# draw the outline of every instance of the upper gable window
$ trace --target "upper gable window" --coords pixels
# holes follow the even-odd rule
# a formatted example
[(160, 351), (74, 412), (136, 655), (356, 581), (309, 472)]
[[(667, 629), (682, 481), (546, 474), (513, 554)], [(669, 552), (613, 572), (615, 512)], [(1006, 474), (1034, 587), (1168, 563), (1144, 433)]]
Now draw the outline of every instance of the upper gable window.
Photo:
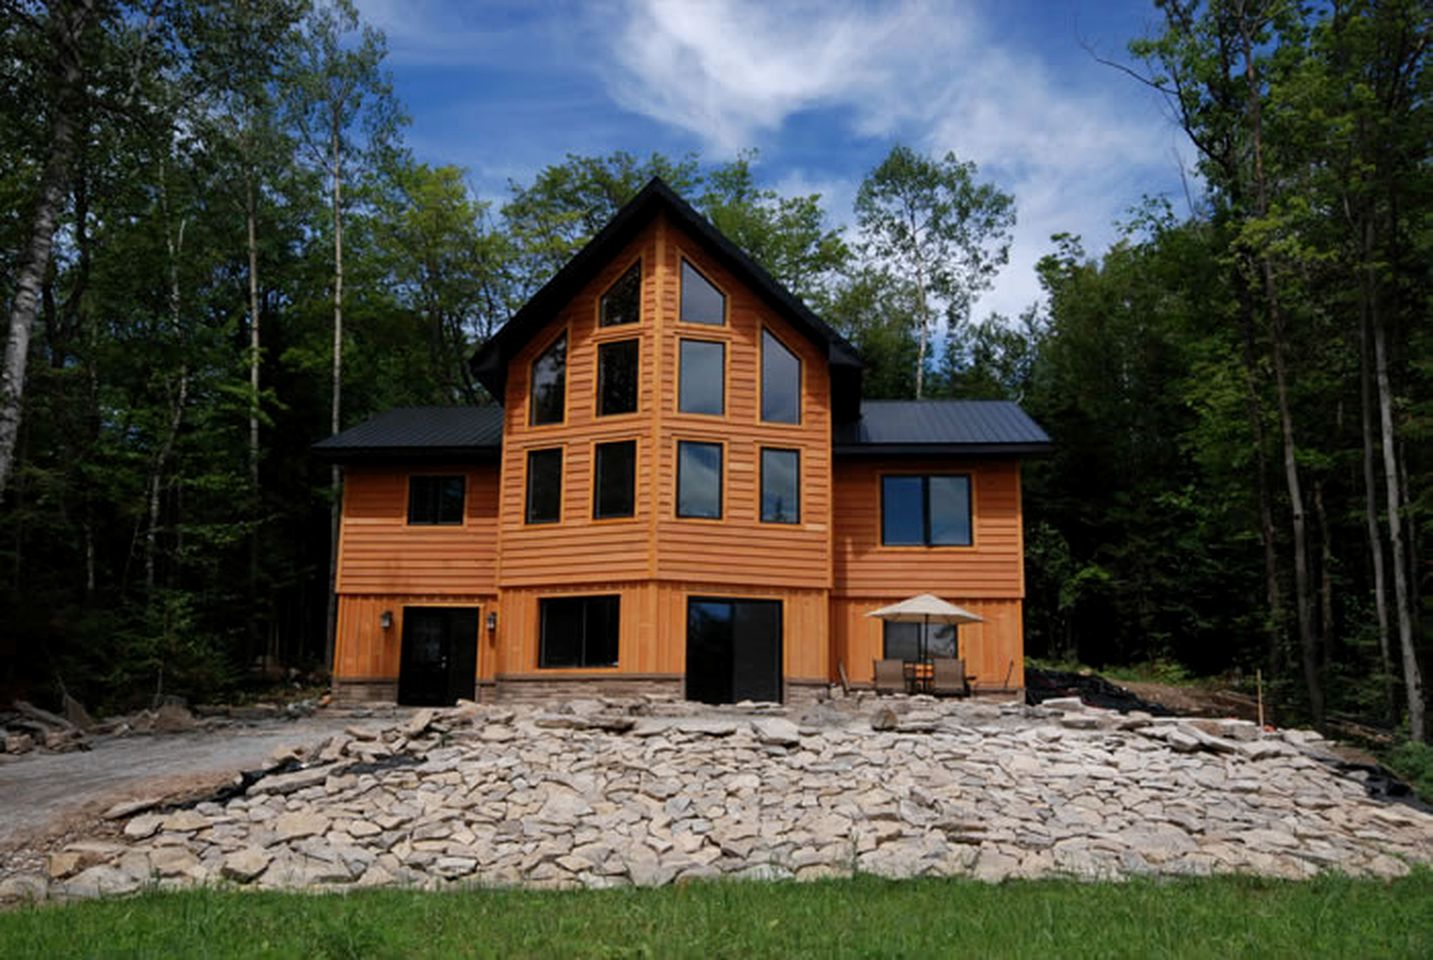
[(629, 339), (600, 344), (598, 350), (598, 415), (603, 416), (636, 412), (638, 405), (639, 339)]
[(641, 278), (640, 260), (612, 285), (602, 297), (600, 303), (599, 325), (604, 327), (635, 323), (640, 320), (640, 300)]
[(450, 476), (410, 476), (409, 485), (408, 524), (413, 525), (462, 525), (465, 494), (465, 478), (460, 475)]
[(567, 336), (565, 331), (532, 364), (530, 407), (530, 423), (535, 425), (563, 422), (565, 407), (565, 375), (567, 344)]
[(761, 366), (761, 420), (771, 422), (797, 424), (801, 418), (801, 360), (769, 331), (763, 330)]
[(687, 261), (682, 260), (680, 315), (681, 322), (715, 325), (723, 325), (725, 321), (725, 311), (726, 297), (712, 283)]

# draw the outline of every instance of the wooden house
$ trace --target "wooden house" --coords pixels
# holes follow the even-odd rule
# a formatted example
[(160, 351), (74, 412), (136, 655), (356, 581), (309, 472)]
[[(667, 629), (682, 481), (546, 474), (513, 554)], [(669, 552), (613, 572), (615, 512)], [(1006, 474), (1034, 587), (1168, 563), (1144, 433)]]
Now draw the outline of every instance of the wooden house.
[(874, 659), (912, 650), (921, 626), (874, 621), (870, 610), (926, 591), (978, 612), (984, 622), (929, 633), (931, 649), (962, 655), (978, 689), (1022, 687), (1022, 533), (1019, 456), (1048, 448), (1048, 437), (1014, 403), (861, 401), (861, 360), (853, 347), (658, 180), (652, 181), (478, 352), (471, 369), (501, 405), (393, 410), (319, 443), (314, 450), (344, 467), (344, 486), (336, 585), (338, 608), (333, 678), (339, 697), (421, 703), (659, 691), (712, 702), (810, 698), (843, 675), (854, 686), (870, 684)]

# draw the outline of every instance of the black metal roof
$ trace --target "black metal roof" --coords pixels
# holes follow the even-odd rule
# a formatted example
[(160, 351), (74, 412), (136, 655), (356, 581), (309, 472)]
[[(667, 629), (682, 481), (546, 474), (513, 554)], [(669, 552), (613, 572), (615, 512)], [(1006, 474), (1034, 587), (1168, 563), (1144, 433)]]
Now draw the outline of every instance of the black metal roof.
[[(1045, 452), (1051, 447), (1050, 438), (1017, 404), (1003, 401), (862, 401), (860, 419), (833, 427), (833, 453), (838, 456), (880, 456), (920, 454), (1016, 454)], [(316, 454), (337, 462), (376, 461), (494, 460), (500, 454), (504, 411), (497, 405), (477, 406), (413, 407), (391, 409), (312, 446)]]
[(314, 444), (312, 448), (316, 454), (337, 462), (396, 460), (496, 460), (501, 448), (504, 409), (496, 405), (471, 406), (402, 407), (385, 411), (349, 429)]
[(868, 401), (861, 402), (860, 420), (836, 424), (833, 431), (833, 454), (838, 455), (872, 456), (929, 453), (1000, 454), (1037, 453), (1051, 449), (1051, 439), (1016, 403), (1005, 401), (930, 400), (918, 401)]
[(664, 210), (690, 231), (720, 263), (745, 279), (769, 304), (815, 342), (826, 347), (833, 374), (832, 394), (833, 412), (838, 420), (855, 418), (863, 364), (855, 348), (673, 191), (665, 182), (655, 176), (575, 255), (473, 355), (469, 365), (475, 377), (499, 400), (503, 397), (508, 362), (560, 309), (620, 251), (659, 210)]

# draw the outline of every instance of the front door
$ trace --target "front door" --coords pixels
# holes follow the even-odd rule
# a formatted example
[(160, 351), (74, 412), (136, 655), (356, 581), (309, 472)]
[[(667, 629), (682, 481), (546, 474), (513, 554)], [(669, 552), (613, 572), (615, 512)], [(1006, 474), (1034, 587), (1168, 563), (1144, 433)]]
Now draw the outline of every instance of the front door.
[(404, 607), (398, 699), (400, 704), (426, 706), (452, 706), (458, 698), (473, 699), (475, 683), (479, 612), (476, 608), (423, 607)]
[(687, 656), (687, 699), (710, 703), (731, 703), (746, 700), (779, 702), (782, 698), (782, 605), (780, 601), (693, 597), (688, 602)]

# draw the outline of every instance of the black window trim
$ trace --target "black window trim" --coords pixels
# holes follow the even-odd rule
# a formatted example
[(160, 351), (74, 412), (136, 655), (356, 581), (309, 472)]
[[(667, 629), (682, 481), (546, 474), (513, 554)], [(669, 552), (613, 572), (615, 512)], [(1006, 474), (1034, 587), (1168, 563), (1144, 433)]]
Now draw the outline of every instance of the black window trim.
[[(597, 322), (596, 327), (598, 331), (640, 326), (642, 319), (641, 301), (642, 287), (642, 258), (639, 254), (626, 269), (622, 270), (614, 281), (605, 288), (598, 298), (597, 305)], [(633, 271), (637, 271), (637, 315), (634, 320), (623, 323), (605, 323), (606, 302), (613, 289), (624, 281)]]
[[(543, 526), (561, 523), (564, 479), (564, 473), (566, 465), (565, 450), (563, 445), (530, 448), (526, 451), (524, 481), (524, 525)], [(532, 493), (533, 476), (532, 467), (533, 455), (543, 453), (555, 452), (558, 454), (558, 479), (557, 516), (552, 519), (533, 520), (532, 515), (533, 497)]]
[[(637, 498), (636, 494), (638, 471), (637, 467), (638, 453), (638, 440), (634, 437), (620, 439), (599, 441), (594, 442), (592, 452), (592, 517), (594, 521), (628, 520), (635, 517)], [(631, 499), (632, 507), (629, 512), (621, 514), (599, 514), (601, 473), (599, 467), (599, 452), (602, 447), (630, 445), (632, 449), (632, 486)]]
[[(731, 355), (730, 345), (728, 339), (682, 335), (678, 337), (676, 391), (676, 413), (681, 416), (689, 416), (713, 418), (726, 418), (729, 410), (728, 384)], [(721, 413), (715, 413), (688, 411), (682, 409), (682, 393), (683, 373), (685, 367), (682, 346), (687, 342), (711, 344), (720, 346), (722, 351), (721, 376)]]
[[(758, 450), (758, 519), (760, 523), (784, 526), (799, 526), (802, 522), (802, 491), (801, 452), (800, 448), (761, 445)], [(796, 459), (796, 468), (795, 472), (796, 488), (795, 519), (790, 520), (768, 520), (765, 515), (765, 455), (768, 451), (794, 454)]]
[[(468, 501), (468, 476), (464, 473), (422, 473), (420, 474), (409, 474), (407, 478), (407, 503), (406, 526), (462, 526), (466, 524)], [(437, 519), (429, 520), (414, 520), (414, 480), (450, 480), (456, 479), (461, 481), (463, 490), (458, 519), (446, 521)]]
[[(676, 486), (674, 508), (675, 516), (680, 519), (716, 522), (725, 520), (725, 499), (724, 495), (725, 475), (726, 445), (723, 441), (703, 440), (688, 440), (678, 439), (676, 450)], [(716, 447), (720, 454), (717, 473), (717, 515), (713, 517), (684, 514), (681, 509), (682, 473), (682, 462), (681, 449), (684, 444)]]
[[(548, 670), (574, 669), (599, 670), (608, 670), (620, 667), (620, 650), (622, 614), (621, 593), (609, 594), (562, 594), (538, 597), (538, 622), (538, 668)], [(617, 616), (617, 645), (618, 657), (609, 663), (591, 665), (583, 663), (576, 666), (551, 666), (546, 663), (547, 601), (561, 601), (564, 600), (579, 600), (585, 602), (592, 600), (612, 600), (616, 602)], [(587, 621), (586, 612), (584, 608), (582, 619), (584, 630), (581, 659), (585, 659), (587, 644), (585, 629)]]
[(529, 427), (554, 427), (564, 425), (567, 421), (567, 383), (568, 351), (564, 349), (563, 377), (562, 415), (558, 420), (538, 422), (535, 395), (536, 382), (535, 371), (536, 366), (549, 351), (560, 341), (565, 341), (570, 348), (569, 330), (565, 327), (552, 338), (542, 350), (538, 352), (529, 365), (527, 398), (528, 412), (527, 422)]
[[(596, 391), (594, 416), (598, 418), (609, 418), (635, 415), (641, 412), (641, 369), (642, 337), (634, 331), (632, 336), (619, 336), (601, 339), (596, 344)], [(629, 343), (636, 344), (635, 385), (634, 406), (632, 410), (613, 413), (603, 412), (604, 386), (602, 356), (605, 349), (611, 346)], [(623, 325), (616, 328), (622, 331)]]
[(711, 286), (722, 297), (722, 318), (720, 323), (716, 324), (685, 320), (681, 310), (683, 273), (679, 265), (678, 278), (679, 282), (677, 319), (678, 323), (689, 327), (704, 328), (730, 328), (730, 298), (728, 292), (703, 270), (688, 256), (680, 254), (680, 264), (689, 266), (694, 272)]
[[(879, 520), (880, 526), (880, 546), (898, 549), (968, 549), (974, 547), (975, 535), (974, 512), (974, 483), (972, 474), (959, 472), (932, 472), (928, 473), (883, 473), (879, 475), (881, 511)], [(969, 532), (969, 541), (964, 543), (931, 543), (930, 524), (930, 482), (931, 478), (965, 478), (967, 485), (967, 525)], [(885, 518), (886, 514), (886, 489), (885, 482), (887, 478), (908, 478), (912, 477), (921, 479), (922, 543), (887, 543), (886, 538)]]
[[(764, 425), (772, 425), (778, 427), (801, 427), (804, 422), (804, 382), (806, 375), (806, 363), (799, 353), (791, 348), (786, 341), (767, 324), (762, 324), (761, 328), (763, 336), (759, 350), (758, 365), (758, 397), (757, 412), (758, 420)], [(765, 338), (768, 334), (776, 342), (797, 362), (798, 374), (796, 405), (797, 417), (795, 421), (768, 420), (765, 416), (765, 377), (766, 363)]]

